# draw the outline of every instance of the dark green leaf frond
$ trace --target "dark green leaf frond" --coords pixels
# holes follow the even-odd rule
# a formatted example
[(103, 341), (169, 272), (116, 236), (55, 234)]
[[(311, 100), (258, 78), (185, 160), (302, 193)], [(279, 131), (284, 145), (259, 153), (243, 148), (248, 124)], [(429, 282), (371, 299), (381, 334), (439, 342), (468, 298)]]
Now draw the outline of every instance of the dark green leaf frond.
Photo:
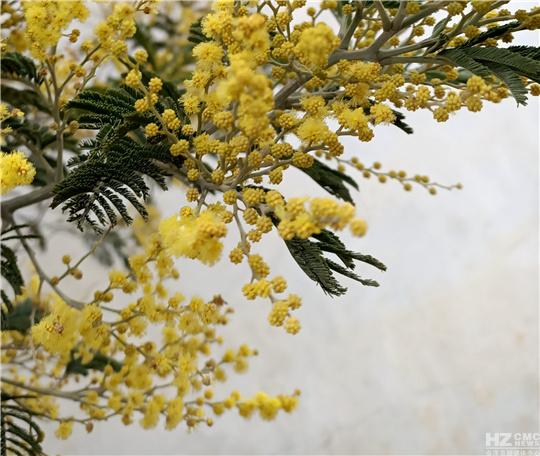
[(341, 199), (354, 204), (354, 203), (347, 185), (352, 187), (357, 190), (358, 189), (358, 185), (354, 179), (342, 172), (331, 168), (319, 160), (314, 160), (313, 165), (308, 168), (301, 168), (301, 170), (309, 176), (329, 193)]
[[(326, 293), (335, 296), (343, 295), (347, 290), (336, 279), (333, 272), (343, 275), (359, 282), (366, 286), (379, 286), (375, 280), (361, 278), (353, 272), (355, 265), (354, 260), (361, 261), (376, 267), (382, 271), (386, 271), (386, 266), (372, 256), (349, 251), (336, 234), (328, 230), (324, 230), (320, 233), (313, 236), (313, 240), (296, 238), (285, 242), (291, 254), (297, 263), (310, 279), (318, 283)], [(343, 264), (343, 266), (325, 257), (324, 252), (335, 254)]]
[(191, 24), (189, 31), (188, 41), (195, 44), (200, 44), (198, 43), (209, 41), (209, 39), (203, 34), (202, 29), (202, 18)]
[(128, 212), (126, 202), (134, 207), (144, 218), (147, 214), (143, 202), (149, 195), (149, 188), (144, 179), (145, 175), (154, 180), (163, 190), (167, 188), (165, 178), (168, 174), (163, 170), (164, 165), (181, 166), (181, 160), (171, 156), (166, 145), (140, 144), (128, 137), (118, 139), (118, 130), (113, 126), (107, 125), (100, 131), (95, 140), (87, 141), (82, 146), (89, 150), (69, 161), (71, 171), (64, 180), (57, 185), (54, 191), (55, 195), (51, 206), (54, 208), (63, 203), (63, 211), (68, 212), (68, 221), (77, 223), (78, 228), (82, 230), (86, 223), (98, 231), (101, 226), (118, 223), (117, 213), (127, 223), (131, 223), (132, 219)]
[(14, 79), (26, 82), (40, 84), (44, 78), (39, 74), (34, 62), (29, 58), (17, 52), (6, 52), (1, 56), (0, 63), (1, 75), (2, 79)]
[(336, 296), (344, 294), (347, 289), (339, 284), (325, 260), (318, 244), (308, 240), (298, 239), (294, 239), (285, 242), (291, 254), (297, 263), (309, 278), (319, 284), (325, 293)]
[(491, 28), (484, 32), (470, 39), (461, 45), (460, 48), (464, 48), (469, 47), (476, 46), (483, 43), (487, 40), (493, 38), (498, 38), (517, 29), (521, 25), (519, 21), (514, 21), (503, 25)]
[(90, 361), (85, 363), (82, 361), (82, 357), (76, 356), (73, 352), (71, 355), (71, 359), (66, 366), (65, 375), (74, 374), (88, 375), (89, 371), (92, 370), (103, 371), (106, 366), (111, 366), (114, 371), (117, 372), (122, 368), (122, 364), (118, 361), (99, 352), (97, 352)]
[(443, 50), (438, 54), (473, 73), (483, 77), (495, 76), (506, 85), (518, 103), (525, 105), (527, 98), (527, 91), (521, 77), (524, 77), (536, 82), (540, 82), (540, 49), (528, 46), (515, 46), (507, 48), (461, 46), (456, 48)]
[(17, 400), (19, 398), (2, 391), (1, 396), (0, 426), (1, 440), (0, 454), (3, 456), (12, 454), (24, 456), (29, 455), (40, 456), (44, 455), (41, 445), (44, 436), (43, 432), (36, 423), (34, 419), (34, 414)]

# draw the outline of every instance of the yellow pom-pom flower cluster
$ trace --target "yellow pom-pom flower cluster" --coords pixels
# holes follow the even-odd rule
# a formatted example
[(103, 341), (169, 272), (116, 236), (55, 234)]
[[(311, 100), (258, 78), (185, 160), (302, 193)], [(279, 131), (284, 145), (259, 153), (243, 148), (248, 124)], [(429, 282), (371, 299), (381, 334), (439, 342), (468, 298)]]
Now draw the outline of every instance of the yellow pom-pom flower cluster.
[[(144, 252), (129, 257), (130, 272), (111, 270), (107, 287), (96, 293), (93, 301), (76, 309), (69, 305), (55, 293), (43, 299), (44, 315), (32, 328), (30, 336), (34, 345), (33, 370), (41, 375), (32, 376), (23, 383), (22, 377), (3, 384), (9, 394), (16, 394), (27, 386), (35, 391), (48, 389), (53, 392), (43, 401), (30, 396), (21, 399), (21, 403), (30, 410), (60, 422), (55, 435), (62, 439), (69, 437), (75, 423), (83, 423), (90, 432), (93, 422), (118, 416), (126, 426), (136, 421), (145, 429), (153, 429), (164, 415), (166, 429), (174, 429), (182, 422), (189, 428), (204, 424), (211, 426), (215, 416), (221, 416), (226, 410), (236, 409), (241, 416), (249, 418), (256, 410), (264, 420), (272, 420), (280, 410), (289, 413), (297, 406), (299, 393), (273, 396), (260, 392), (253, 397), (245, 399), (237, 390), (222, 399), (216, 398), (212, 385), (227, 381), (227, 369), (239, 373), (246, 371), (250, 357), (257, 355), (257, 351), (244, 344), (236, 349), (219, 349), (224, 340), (217, 334), (217, 327), (226, 325), (232, 310), (218, 294), (208, 301), (196, 296), (190, 299), (177, 292), (170, 292), (165, 283), (180, 277), (172, 258), (159, 237), (155, 235), (148, 238)], [(73, 363), (84, 367), (93, 363), (104, 363), (89, 379), (79, 378), (84, 387), (65, 395), (53, 393), (69, 380), (61, 377), (63, 372), (72, 368)], [(62, 413), (62, 399), (77, 400), (86, 418), (81, 419)], [(2, 341), (5, 346), (23, 343), (26, 339), (16, 330), (2, 332)], [(202, 213), (198, 228), (204, 231), (220, 226), (213, 213)], [(3, 362), (16, 364), (22, 353), (17, 350), (6, 350)], [(113, 297), (119, 293), (132, 297), (128, 305), (118, 305)], [(161, 341), (147, 335), (151, 326), (161, 332)], [(28, 289), (18, 298), (21, 302), (35, 297)], [(48, 370), (47, 363), (52, 357), (57, 361), (54, 369)], [(65, 256), (64, 263), (71, 264), (71, 258)], [(278, 279), (276, 286), (283, 287)], [(106, 311), (103, 302), (109, 303)]]
[(32, 163), (29, 162), (25, 155), (22, 152), (16, 151), (15, 152), (9, 153), (0, 152), (0, 194), (4, 194), (10, 191), (14, 188), (18, 186), (31, 184), (35, 176), (36, 171)]
[[(303, 305), (291, 278), (278, 274), (257, 250), (259, 243), (278, 235), (301, 266), (291, 247), (349, 254), (334, 232), (346, 230), (359, 238), (367, 234), (367, 222), (357, 216), (350, 190), (357, 185), (345, 172), (349, 166), (366, 179), (398, 183), (406, 192), (419, 185), (435, 196), (439, 189), (461, 188), (461, 184), (447, 186), (436, 183), (428, 176), (384, 167), (378, 160), (367, 164), (360, 150), (344, 150), (346, 136), (365, 143), (390, 126), (411, 132), (404, 119), (407, 112), (426, 111), (437, 123), (449, 122), (458, 111), (480, 112), (487, 103), (498, 103), (512, 95), (522, 104), (525, 94), (540, 96), (539, 68), (528, 48), (506, 48), (503, 52), (524, 53), (505, 66), (504, 58), (487, 59), (479, 66), (470, 62), (511, 42), (516, 31), (540, 29), (540, 9), (510, 11), (491, 1), (405, 2), (398, 7), (388, 2), (359, 2), (276, 0), (264, 2), (220, 0), (193, 8), (187, 1), (156, 5), (154, 0), (112, 3), (90, 37), (77, 46), (82, 31), (70, 28), (75, 21), (85, 21), (89, 11), (83, 1), (40, 1), (3, 3), (3, 51), (19, 52), (35, 61), (24, 66), (29, 74), (5, 73), (11, 90), (24, 85), (37, 110), (0, 103), (1, 141), (4, 152), (0, 153), (1, 194), (31, 183), (39, 172), (40, 187), (10, 198), (2, 212), (35, 268), (35, 276), (23, 286), (15, 283), (14, 305), (32, 307), (27, 331), (3, 330), (3, 361), (9, 368), (1, 392), (21, 397), (21, 404), (33, 414), (58, 422), (57, 438), (68, 438), (75, 424), (83, 424), (89, 433), (94, 422), (115, 417), (151, 430), (163, 420), (166, 429), (212, 425), (214, 418), (233, 408), (246, 419), (257, 413), (265, 421), (296, 408), (299, 394), (271, 395), (261, 392), (243, 397), (237, 390), (219, 399), (212, 385), (227, 380), (228, 371), (243, 373), (256, 350), (244, 345), (234, 349), (223, 348), (217, 329), (228, 322), (232, 309), (221, 296), (187, 298), (170, 286), (180, 275), (174, 264), (177, 258), (193, 259), (211, 267), (221, 259), (227, 235), (237, 235), (225, 257), (250, 273), (240, 284), (243, 300), (265, 299), (268, 304), (267, 324), (294, 335), (302, 329), (295, 312)], [(134, 221), (131, 243), (112, 242), (130, 267), (110, 270), (107, 284), (84, 300), (72, 299), (62, 288), (66, 280), (83, 280), (82, 262), (95, 254), (110, 230), (79, 261), (69, 254), (62, 255), (62, 272), (52, 276), (41, 265), (13, 216), (16, 210), (54, 197), (74, 171), (66, 164), (75, 144), (102, 113), (111, 118), (96, 138), (107, 137), (108, 146), (88, 154), (106, 168), (110, 163), (107, 147), (127, 138), (152, 155), (136, 173), (151, 175), (164, 188), (166, 179), (183, 186), (187, 205), (162, 221), (156, 207), (147, 205), (148, 221)], [(102, 97), (119, 103), (104, 113), (96, 92), (86, 98), (81, 94), (106, 60), (121, 69), (123, 82)], [(109, 188), (102, 178), (78, 202), (102, 205), (106, 212), (94, 212), (102, 225), (116, 222), (108, 201), (117, 205), (114, 174)], [(306, 184), (316, 182), (333, 197), (299, 197), (287, 183), (293, 173)], [(25, 114), (52, 138), (47, 147), (20, 135)], [(136, 33), (139, 13), (161, 12), (146, 23), (144, 50)], [(141, 182), (135, 196), (119, 184), (116, 189), (143, 213), (135, 198), (146, 197), (146, 184)], [(321, 266), (372, 285), (321, 254)], [(83, 418), (64, 413), (63, 400), (79, 403)], [(383, 268), (369, 255), (355, 254), (351, 258)], [(152, 45), (158, 28), (171, 35)], [(80, 105), (96, 111), (79, 118)], [(144, 250), (137, 255), (129, 251), (136, 244)], [(458, 53), (470, 53), (466, 59), (452, 60)], [(73, 378), (81, 387), (66, 388)], [(7, 62), (16, 69), (18, 56)], [(170, 19), (183, 18), (171, 28)]]
[(174, 215), (162, 221), (159, 228), (159, 231), (165, 247), (174, 255), (197, 259), (206, 264), (213, 264), (219, 259), (223, 246), (220, 239), (226, 235), (227, 231), (221, 212), (210, 210), (206, 210), (197, 215)]
[(31, 43), (30, 49), (33, 56), (41, 60), (45, 59), (46, 51), (51, 47), (57, 44), (62, 36), (62, 32), (66, 29), (73, 20), (85, 21), (88, 16), (88, 10), (83, 1), (78, 0), (68, 1), (26, 1), (22, 2), (26, 24), (26, 28), (25, 32), (29, 43)]
[(301, 239), (306, 239), (328, 227), (334, 230), (343, 230), (353, 219), (355, 213), (354, 206), (348, 203), (341, 204), (332, 199), (326, 198), (313, 198), (309, 202), (304, 198), (292, 198), (285, 204), (279, 205), (275, 207), (276, 213), (280, 219), (278, 230), (280, 234), (286, 241), (297, 237)]

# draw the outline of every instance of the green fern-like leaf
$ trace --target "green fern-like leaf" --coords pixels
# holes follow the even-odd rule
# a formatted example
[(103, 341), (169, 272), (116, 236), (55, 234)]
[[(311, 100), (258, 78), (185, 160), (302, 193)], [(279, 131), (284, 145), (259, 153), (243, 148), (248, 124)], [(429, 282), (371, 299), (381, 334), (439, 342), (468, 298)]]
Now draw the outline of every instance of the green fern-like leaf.
[(28, 409), (23, 406), (19, 401), (22, 398), (14, 396), (2, 391), (0, 397), (1, 401), (0, 420), (0, 431), (1, 435), (0, 454), (2, 456), (12, 455), (23, 456), (31, 455), (36, 456), (44, 455), (41, 445), (44, 436), (43, 432), (34, 420), (34, 414)]
[(466, 48), (461, 51), (465, 52), (469, 57), (481, 62), (490, 62), (511, 68), (517, 73), (521, 75), (526, 76), (535, 81), (540, 79), (540, 61), (534, 59), (517, 52), (513, 52), (507, 49), (501, 48), (484, 48), (477, 47), (473, 48)]
[[(349, 251), (336, 234), (324, 229), (321, 233), (313, 236), (313, 240), (296, 238), (285, 242), (293, 258), (310, 279), (319, 284), (325, 293), (334, 296), (343, 295), (348, 289), (339, 283), (334, 274), (337, 273), (357, 281), (366, 286), (380, 286), (375, 280), (362, 278), (353, 272), (355, 265), (355, 260), (377, 267), (380, 271), (385, 271), (386, 267), (378, 260), (371, 256)], [(343, 264), (343, 266), (324, 256), (324, 251), (337, 256)]]
[(360, 282), (362, 285), (367, 286), (378, 287), (379, 283), (374, 280), (370, 279), (364, 279), (359, 276), (351, 270), (329, 259), (325, 258), (325, 261), (330, 269), (338, 273), (356, 281)]
[(467, 46), (447, 49), (438, 54), (475, 74), (485, 77), (494, 76), (506, 84), (514, 97), (519, 104), (526, 105), (527, 91), (520, 77), (525, 77), (536, 82), (540, 82), (540, 49), (526, 46), (516, 46), (508, 48), (478, 47)]
[(528, 91), (519, 75), (511, 69), (503, 65), (491, 63), (487, 66), (500, 80), (504, 82), (514, 97), (518, 104), (527, 105), (527, 99)]
[(477, 35), (477, 36), (470, 39), (461, 45), (460, 48), (464, 48), (468, 47), (477, 46), (483, 43), (487, 40), (493, 38), (498, 38), (517, 29), (521, 25), (519, 21), (514, 21), (503, 25), (491, 28), (484, 32)]
[(510, 51), (532, 59), (536, 61), (540, 61), (540, 47), (528, 46), (520, 45), (522, 46), (511, 46), (507, 48)]
[(156, 120), (152, 114), (148, 113), (138, 113), (135, 109), (134, 105), (136, 100), (142, 98), (142, 94), (126, 86), (117, 88), (101, 89), (95, 88), (84, 90), (74, 99), (68, 103), (67, 108), (73, 111), (70, 113), (79, 123), (81, 128), (90, 129), (100, 129), (106, 125), (115, 124), (120, 131), (120, 135), (124, 134), (148, 123)]
[(358, 190), (358, 185), (354, 179), (344, 173), (329, 167), (319, 160), (314, 160), (313, 165), (308, 168), (301, 168), (301, 170), (309, 176), (329, 193), (343, 200), (353, 203), (353, 199), (347, 186), (348, 185)]
[(0, 239), (1, 261), (1, 274), (4, 279), (12, 288), (14, 294), (17, 295), (21, 293), (24, 282), (17, 261), (17, 255), (7, 244), (9, 241), (25, 239), (35, 239), (41, 237), (33, 233), (25, 234), (21, 231), (30, 227), (27, 225), (24, 224), (20, 225), (14, 225), (2, 231)]
[(198, 43), (209, 41), (209, 38), (204, 35), (202, 31), (202, 18), (195, 22), (191, 25), (189, 30), (188, 41), (195, 44), (200, 44)]
[(474, 74), (484, 77), (488, 77), (492, 74), (487, 67), (483, 64), (470, 57), (466, 52), (461, 49), (457, 48), (451, 48), (453, 49), (448, 49), (441, 52), (438, 54), (447, 58), (459, 66), (469, 71)]
[(323, 230), (322, 232), (313, 236), (314, 239), (318, 240), (321, 250), (337, 255), (346, 267), (354, 270), (355, 264), (353, 260), (356, 260), (370, 265), (382, 271), (386, 271), (386, 266), (381, 262), (372, 256), (350, 251), (346, 247), (336, 234), (328, 230)]
[(15, 253), (13, 250), (3, 243), (0, 247), (1, 249), (1, 274), (2, 276), (12, 288), (15, 294), (20, 294), (22, 285), (24, 284), (21, 273), (17, 264), (17, 258)]
[(81, 231), (87, 224), (98, 231), (104, 226), (117, 224), (117, 213), (127, 224), (131, 223), (132, 218), (129, 214), (126, 203), (134, 207), (145, 218), (147, 214), (143, 202), (149, 195), (149, 188), (143, 177), (148, 176), (158, 184), (164, 191), (167, 187), (165, 178), (168, 174), (159, 165), (181, 166), (181, 159), (170, 156), (167, 145), (140, 144), (128, 137), (119, 138), (116, 126), (107, 124), (99, 133), (95, 140), (88, 141), (82, 146), (89, 150), (67, 163), (71, 170), (65, 179), (56, 186), (51, 207), (56, 207), (63, 203), (63, 211), (68, 213), (68, 222), (75, 222)]
[(310, 279), (316, 282), (320, 285), (324, 292), (330, 295), (337, 296), (344, 294), (347, 289), (339, 284), (325, 260), (318, 244), (311, 241), (302, 239), (294, 239), (285, 242), (292, 256), (300, 267)]
[(43, 81), (43, 77), (38, 72), (35, 63), (29, 58), (17, 52), (8, 52), (3, 54), (0, 59), (1, 77), (5, 80), (13, 79), (32, 84), (35, 83), (39, 85)]

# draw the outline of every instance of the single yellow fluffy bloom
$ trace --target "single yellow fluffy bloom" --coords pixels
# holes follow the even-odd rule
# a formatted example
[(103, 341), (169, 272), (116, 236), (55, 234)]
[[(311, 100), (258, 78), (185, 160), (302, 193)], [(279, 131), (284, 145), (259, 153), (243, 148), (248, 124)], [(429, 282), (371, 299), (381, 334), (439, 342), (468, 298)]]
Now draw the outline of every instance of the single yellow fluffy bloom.
[(31, 331), (34, 342), (41, 345), (49, 352), (59, 354), (66, 354), (73, 348), (79, 336), (79, 326), (80, 312), (70, 307), (62, 300), (58, 297), (55, 297), (51, 306), (50, 313), (37, 324), (33, 326)]
[(31, 184), (35, 176), (36, 172), (34, 166), (30, 163), (22, 152), (16, 151), (11, 153), (0, 152), (0, 194), (5, 194), (17, 186)]
[(367, 224), (365, 220), (361, 219), (358, 218), (351, 221), (349, 227), (353, 235), (361, 237), (365, 235), (367, 231)]
[(370, 111), (372, 119), (375, 124), (386, 123), (390, 123), (395, 121), (395, 115), (392, 110), (392, 109), (385, 105), (381, 104), (376, 104), (370, 107)]
[(65, 440), (66, 439), (71, 435), (73, 426), (73, 422), (71, 421), (63, 421), (65, 422), (61, 422), (55, 432), (55, 434), (57, 438)]
[(185, 216), (177, 216), (175, 215), (164, 220), (160, 223), (159, 232), (164, 246), (175, 256), (183, 256), (194, 259), (198, 259), (202, 262), (211, 265), (219, 259), (223, 246), (219, 239), (225, 236), (227, 230), (223, 221), (211, 210), (202, 211), (198, 216), (191, 215)]
[(294, 53), (303, 64), (313, 69), (319, 69), (325, 67), (328, 61), (330, 54), (336, 49), (340, 42), (339, 38), (337, 37), (329, 26), (323, 22), (319, 22), (316, 26), (303, 30), (301, 34), (298, 42), (294, 49)]

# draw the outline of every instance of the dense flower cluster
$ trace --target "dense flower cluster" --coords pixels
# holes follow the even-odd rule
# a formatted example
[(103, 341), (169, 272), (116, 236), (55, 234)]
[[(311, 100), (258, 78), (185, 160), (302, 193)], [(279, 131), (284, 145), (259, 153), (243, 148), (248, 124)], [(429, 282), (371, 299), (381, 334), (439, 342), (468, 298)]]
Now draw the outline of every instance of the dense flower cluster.
[[(162, 87), (161, 80), (154, 78), (145, 87), (137, 64), (127, 74), (124, 82), (146, 94), (134, 106), (140, 112), (151, 110), (161, 122), (146, 125), (145, 134), (150, 138), (162, 133), (169, 139), (171, 155), (185, 157), (184, 167), (187, 179), (194, 186), (186, 192), (188, 200), (203, 204), (208, 190), (220, 189), (224, 202), (233, 212), (226, 211), (226, 223), (235, 220), (241, 237), (240, 242), (230, 254), (230, 260), (237, 264), (250, 254), (250, 245), (275, 228), (284, 240), (306, 239), (327, 227), (337, 231), (350, 223), (352, 232), (363, 236), (366, 226), (363, 220), (354, 220), (354, 207), (327, 199), (313, 200), (308, 210), (304, 210), (304, 200), (296, 198), (287, 199), (277, 190), (265, 191), (257, 184), (279, 184), (289, 168), (310, 168), (316, 156), (336, 162), (340, 171), (348, 164), (360, 170), (366, 178), (376, 174), (380, 182), (395, 178), (409, 191), (416, 182), (435, 194), (438, 187), (449, 188), (432, 182), (424, 176), (407, 177), (403, 171), (382, 172), (379, 162), (368, 168), (356, 158), (344, 158), (340, 137), (355, 136), (361, 141), (371, 141), (376, 126), (397, 122), (396, 107), (408, 110), (429, 109), (438, 122), (447, 121), (450, 115), (463, 107), (475, 112), (481, 109), (483, 100), (498, 102), (510, 94), (503, 81), (471, 76), (464, 87), (458, 84), (461, 75), (453, 66), (432, 60), (438, 68), (436, 77), (432, 77), (429, 58), (403, 57), (403, 62), (391, 56), (401, 54), (393, 48), (416, 49), (415, 44), (435, 22), (430, 14), (421, 15), (410, 37), (401, 42), (394, 33), (387, 36), (386, 65), (371, 57), (355, 57), (359, 51), (351, 50), (340, 59), (334, 57), (347, 48), (360, 49), (386, 44), (373, 39), (385, 24), (361, 20), (344, 44), (330, 27), (322, 21), (295, 22), (295, 13), (306, 5), (303, 1), (285, 2), (252, 9), (227, 1), (218, 1), (202, 21), (202, 33), (208, 38), (193, 48), (196, 68), (185, 83), (186, 91), (180, 101), (193, 123), (183, 125), (172, 109), (156, 109)], [(173, 217), (164, 221), (160, 230), (166, 245), (176, 254), (214, 263), (222, 248), (218, 238), (226, 231), (201, 229), (207, 224), (208, 212), (194, 212), (185, 217)], [(246, 298), (269, 297), (274, 301), (271, 284), (252, 267), (252, 282), (244, 287)], [(455, 36), (448, 45), (455, 46), (478, 34), (448, 21), (447, 28)], [(281, 95), (303, 84), (306, 90), (293, 99)], [(486, 14), (494, 24), (497, 17), (507, 17), (507, 11)], [(444, 7), (451, 18), (456, 13), (455, 4)], [(322, 2), (321, 9), (337, 8), (337, 3)], [(211, 169), (205, 160), (209, 155), (217, 158)], [(276, 82), (284, 87), (274, 96), (272, 89)], [(396, 15), (405, 13), (400, 9), (390, 9), (387, 14)], [(406, 13), (418, 13), (409, 2)], [(246, 232), (240, 219), (254, 228)], [(206, 130), (220, 133), (213, 138)], [(491, 8), (472, 6), (486, 12)], [(270, 317), (271, 321), (278, 322), (284, 319)], [(330, 128), (337, 120), (338, 130)], [(350, 8), (344, 13), (352, 15), (354, 11)], [(315, 16), (310, 6), (308, 14)]]
[(85, 21), (89, 13), (83, 1), (70, 1), (62, 2), (50, 0), (44, 1), (26, 1), (22, 3), (26, 25), (26, 38), (33, 55), (40, 60), (44, 60), (50, 47), (56, 45), (60, 39), (64, 30), (68, 27), (73, 20)]
[[(143, 428), (154, 428), (163, 416), (166, 429), (175, 429), (182, 421), (190, 428), (204, 423), (211, 427), (214, 417), (235, 408), (241, 416), (250, 417), (256, 410), (263, 419), (273, 419), (279, 410), (291, 412), (297, 404), (299, 394), (271, 396), (261, 392), (251, 398), (244, 398), (237, 390), (222, 399), (215, 398), (212, 384), (226, 381), (228, 368), (240, 373), (246, 371), (249, 357), (256, 355), (257, 351), (244, 344), (237, 349), (221, 349), (222, 339), (217, 332), (218, 327), (227, 324), (231, 309), (218, 294), (208, 301), (196, 296), (188, 300), (181, 293), (168, 291), (179, 276), (168, 250), (164, 248), (156, 234), (147, 242), (144, 252), (130, 257), (131, 274), (116, 270), (110, 271), (108, 287), (96, 292), (92, 302), (77, 309), (68, 305), (55, 292), (34, 303), (48, 312), (32, 329), (31, 336), (35, 352), (32, 376), (17, 374), (4, 386), (10, 394), (25, 388), (50, 393), (51, 400), (26, 399), (22, 402), (30, 410), (61, 422), (56, 434), (60, 438), (69, 437), (74, 422), (84, 423), (90, 431), (92, 421), (120, 416), (126, 426), (137, 419)], [(75, 365), (86, 366), (102, 361), (104, 369), (87, 380), (87, 387), (71, 393), (54, 394), (59, 382), (64, 385), (68, 379), (58, 380)], [(3, 331), (3, 362), (16, 364), (23, 353), (16, 349), (29, 342), (16, 331)], [(61, 402), (52, 400), (55, 396), (79, 401), (87, 418), (76, 418), (62, 413)], [(121, 308), (106, 306), (119, 293), (129, 295), (133, 302)], [(35, 292), (28, 288), (18, 299), (37, 299)], [(64, 259), (69, 271), (73, 269), (70, 257)], [(51, 355), (55, 357), (56, 365), (50, 370)], [(149, 335), (159, 330), (161, 337), (157, 339)], [(58, 283), (62, 277), (53, 280)]]
[(198, 259), (210, 265), (216, 262), (219, 258), (223, 247), (220, 240), (227, 232), (225, 224), (217, 211), (208, 210), (202, 212), (197, 216), (190, 213), (171, 217), (162, 221), (160, 225), (160, 233), (165, 247), (173, 254), (177, 256), (183, 256), (194, 259)]

